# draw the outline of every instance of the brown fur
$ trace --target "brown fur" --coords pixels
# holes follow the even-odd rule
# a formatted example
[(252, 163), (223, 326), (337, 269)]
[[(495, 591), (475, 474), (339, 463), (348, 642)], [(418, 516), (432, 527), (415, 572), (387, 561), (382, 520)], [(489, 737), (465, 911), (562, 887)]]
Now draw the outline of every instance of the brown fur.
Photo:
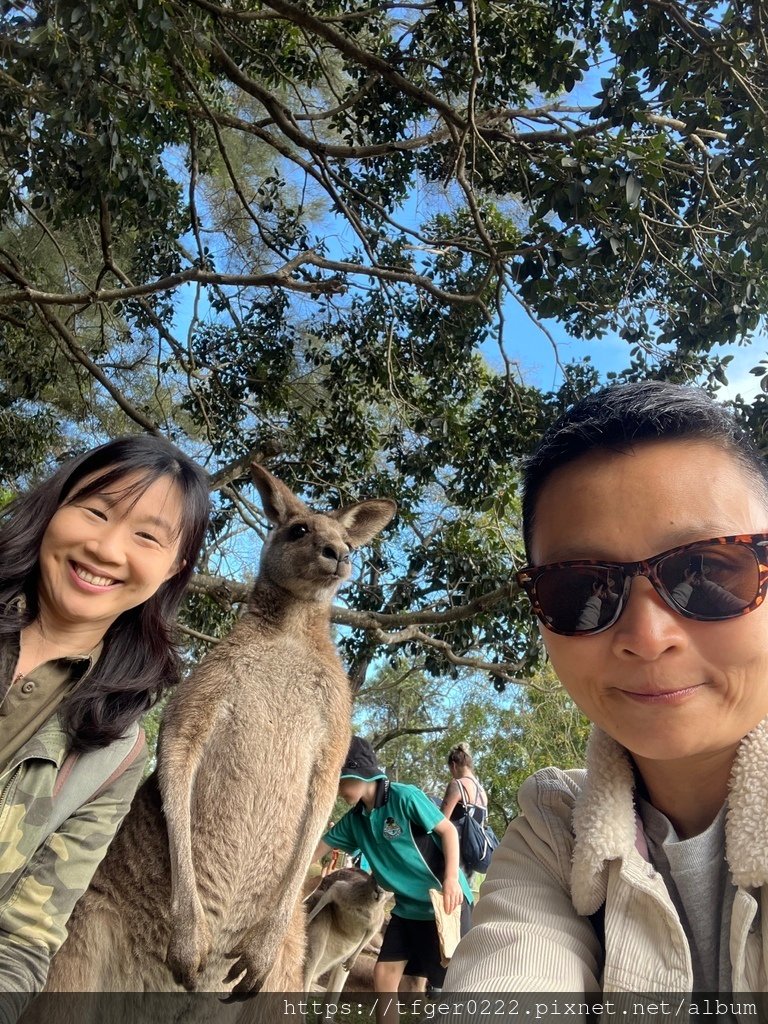
[(314, 514), (264, 468), (253, 465), (254, 480), (273, 528), (263, 548), (260, 567), (246, 613), (177, 690), (165, 713), (159, 747), (157, 773), (146, 780), (88, 890), (70, 918), (69, 938), (53, 960), (47, 991), (176, 991), (180, 988), (240, 992), (301, 990), (304, 945), (303, 910), (297, 902), (310, 859), (330, 814), (350, 736), (350, 695), (348, 681), (330, 637), (329, 614), (333, 595), (349, 573), (348, 550), (365, 543), (391, 519), (396, 505), (388, 500), (362, 502), (326, 515)]
[(308, 919), (307, 932), (307, 950), (303, 988), (309, 992), (325, 972), (331, 971), (325, 990), (336, 995), (340, 994), (358, 957), (374, 936), (380, 932), (385, 916), (387, 899), (392, 895), (381, 888), (371, 875), (358, 869), (342, 869), (326, 876), (307, 902)]

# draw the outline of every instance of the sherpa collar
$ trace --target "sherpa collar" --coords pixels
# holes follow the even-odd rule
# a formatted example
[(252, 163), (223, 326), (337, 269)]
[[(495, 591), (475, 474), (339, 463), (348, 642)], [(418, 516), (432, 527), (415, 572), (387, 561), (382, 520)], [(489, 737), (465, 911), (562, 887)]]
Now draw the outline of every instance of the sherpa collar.
[[(588, 747), (586, 781), (574, 807), (573, 824), (575, 837), (571, 889), (574, 906), (580, 914), (593, 914), (606, 899), (607, 874), (603, 869), (608, 861), (625, 858), (635, 849), (648, 859), (645, 837), (635, 807), (635, 784), (632, 763), (627, 750), (597, 727), (593, 727)], [(763, 886), (768, 881), (768, 717), (741, 741), (731, 773), (726, 824), (726, 858), (736, 884), (745, 888)]]

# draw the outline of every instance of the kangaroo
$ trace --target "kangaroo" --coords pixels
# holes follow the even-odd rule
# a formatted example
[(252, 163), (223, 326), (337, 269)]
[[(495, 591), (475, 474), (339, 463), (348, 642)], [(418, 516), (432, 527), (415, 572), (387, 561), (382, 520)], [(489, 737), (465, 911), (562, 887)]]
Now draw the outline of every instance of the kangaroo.
[(381, 888), (373, 877), (366, 872), (355, 869), (342, 869), (326, 876), (308, 901), (307, 936), (307, 953), (304, 978), (304, 989), (309, 992), (324, 972), (331, 971), (326, 988), (327, 992), (339, 995), (343, 989), (350, 972), (362, 950), (381, 929), (385, 918), (385, 905), (391, 894)]
[(301, 990), (305, 915), (299, 901), (302, 882), (335, 800), (339, 773), (350, 739), (351, 688), (329, 633), (332, 596), (351, 573), (350, 551), (368, 542), (395, 515), (396, 504), (388, 499), (362, 501), (326, 514), (314, 513), (266, 469), (254, 463), (251, 471), (271, 527), (245, 614), (175, 692), (165, 712), (159, 742), (157, 770), (142, 786), (105, 858), (69, 921), (69, 937), (52, 962), (46, 991), (229, 991), (232, 998), (259, 991)]

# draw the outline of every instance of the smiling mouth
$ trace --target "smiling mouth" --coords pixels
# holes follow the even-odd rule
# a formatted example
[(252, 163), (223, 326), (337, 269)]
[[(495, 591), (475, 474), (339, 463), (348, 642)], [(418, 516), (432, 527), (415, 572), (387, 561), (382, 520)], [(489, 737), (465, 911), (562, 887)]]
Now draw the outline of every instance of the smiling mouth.
[(660, 704), (671, 703), (682, 700), (701, 688), (702, 684), (695, 684), (668, 691), (650, 691), (652, 692), (623, 690), (624, 694), (634, 700), (645, 703), (656, 703)]
[(84, 582), (90, 585), (106, 588), (117, 585), (122, 582), (111, 577), (95, 574), (81, 565), (75, 562), (71, 562), (72, 568), (76, 576)]

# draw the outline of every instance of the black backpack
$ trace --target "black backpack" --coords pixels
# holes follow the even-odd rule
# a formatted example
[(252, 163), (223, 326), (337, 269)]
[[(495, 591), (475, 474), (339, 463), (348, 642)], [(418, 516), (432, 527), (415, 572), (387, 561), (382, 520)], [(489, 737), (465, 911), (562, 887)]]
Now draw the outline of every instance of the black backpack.
[[(487, 821), (487, 809), (478, 804), (469, 804), (462, 782), (457, 779), (461, 794), (464, 815), (458, 822), (460, 859), (467, 872), (486, 872), (490, 864), (493, 851), (499, 844), (499, 840)], [(472, 812), (477, 809), (482, 813), (479, 821)]]

